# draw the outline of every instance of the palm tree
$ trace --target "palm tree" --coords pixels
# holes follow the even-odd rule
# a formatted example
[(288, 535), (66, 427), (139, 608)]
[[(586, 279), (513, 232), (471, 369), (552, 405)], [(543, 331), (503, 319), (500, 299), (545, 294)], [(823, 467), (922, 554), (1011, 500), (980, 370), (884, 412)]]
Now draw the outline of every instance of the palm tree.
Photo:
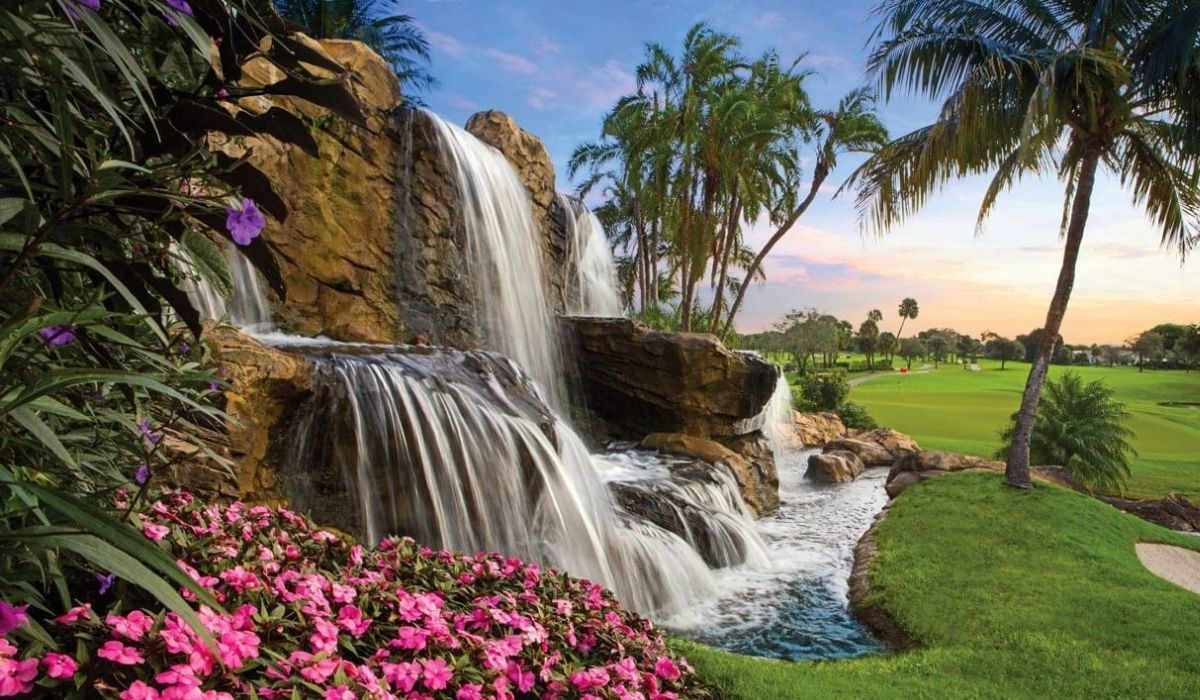
[(902, 319), (901, 325), (897, 333), (897, 339), (901, 338), (904, 325), (907, 320), (916, 318), (919, 313), (918, 303), (914, 298), (906, 297), (900, 302), (899, 309), (899, 314)]
[[(1040, 464), (1065, 465), (1080, 482), (1092, 489), (1106, 492), (1119, 491), (1129, 474), (1128, 456), (1136, 453), (1128, 441), (1136, 436), (1125, 424), (1130, 416), (1123, 404), (1115, 400), (1113, 391), (1098, 380), (1084, 384), (1079, 375), (1068, 371), (1060, 379), (1047, 381), (1030, 441), (1031, 458)], [(1013, 421), (1001, 435), (1002, 447), (996, 455), (1002, 459), (1010, 450), (1018, 425), (1015, 413)]]
[(1022, 398), (1007, 460), (1006, 482), (1013, 487), (1030, 488), (1030, 442), (1041, 391), (1069, 301), (1097, 174), (1102, 168), (1116, 176), (1161, 231), (1162, 243), (1184, 256), (1196, 240), (1196, 219), (1200, 206), (1200, 66), (1196, 61), (1198, 31), (1195, 0), (974, 0), (887, 0), (876, 11), (882, 18), (873, 38), (878, 41), (868, 64), (886, 98), (901, 89), (944, 100), (937, 122), (900, 137), (862, 166), (852, 178), (859, 188), (857, 204), (865, 226), (881, 232), (891, 229), (922, 206), (952, 178), (989, 172), (993, 178), (979, 210), (980, 226), (995, 205), (998, 195), (1024, 176), (1053, 171), (1066, 185), (1062, 229), (1065, 240), (1062, 267)]
[(432, 87), (437, 83), (428, 71), (429, 53), (428, 43), (420, 29), (415, 25), (411, 16), (397, 12), (395, 0), (273, 0), (280, 15), (300, 26), (305, 33), (317, 39), (330, 38), (351, 39), (360, 40), (382, 56), (410, 92), (419, 93)]
[[(809, 136), (815, 144), (816, 157), (807, 194), (803, 200), (790, 204), (778, 219), (776, 230), (759, 252), (747, 270), (746, 279), (750, 280), (760, 271), (764, 261), (774, 247), (791, 229), (812, 204), (828, 176), (836, 166), (839, 155), (850, 152), (873, 152), (887, 144), (887, 131), (874, 112), (874, 96), (866, 89), (856, 89), (840, 100), (838, 108), (832, 111), (819, 111), (815, 113)], [(743, 284), (726, 318), (720, 338), (728, 335), (750, 284)]]

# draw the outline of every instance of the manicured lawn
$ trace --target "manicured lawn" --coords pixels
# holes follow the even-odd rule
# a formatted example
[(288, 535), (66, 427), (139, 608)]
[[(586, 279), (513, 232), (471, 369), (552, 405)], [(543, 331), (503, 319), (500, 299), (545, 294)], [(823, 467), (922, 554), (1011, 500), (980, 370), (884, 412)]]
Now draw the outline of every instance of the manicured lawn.
[(1120, 512), (1095, 499), (1044, 484), (1026, 493), (1005, 488), (999, 474), (961, 473), (930, 481), (906, 491), (893, 505), (878, 533), (881, 554), (872, 570), (873, 595), (923, 645), (917, 650), (890, 656), (821, 663), (785, 663), (733, 655), (686, 642), (675, 642), (702, 674), (733, 699), (760, 700), (797, 698), (1200, 698), (1200, 597), (1148, 573), (1137, 559), (1133, 545), (1140, 541), (1165, 542), (1200, 550), (1200, 539), (1177, 534)]
[[(990, 457), (999, 446), (998, 434), (1018, 405), (1028, 370), (1028, 364), (1010, 362), (1002, 372), (996, 362), (984, 361), (980, 372), (968, 372), (958, 365), (947, 365), (926, 374), (891, 375), (866, 382), (852, 389), (851, 400), (864, 404), (880, 423), (914, 436), (922, 447)], [(1055, 367), (1051, 371), (1052, 377), (1068, 369), (1080, 373), (1086, 380), (1101, 379), (1111, 387), (1133, 416), (1129, 424), (1138, 436), (1132, 441), (1139, 454), (1132, 461), (1132, 475), (1127, 494), (1136, 497), (1159, 497), (1173, 490), (1200, 500), (1200, 409), (1162, 406), (1160, 402), (1200, 402), (1200, 374), (1171, 371), (1138, 372), (1135, 368), (1081, 367)]]

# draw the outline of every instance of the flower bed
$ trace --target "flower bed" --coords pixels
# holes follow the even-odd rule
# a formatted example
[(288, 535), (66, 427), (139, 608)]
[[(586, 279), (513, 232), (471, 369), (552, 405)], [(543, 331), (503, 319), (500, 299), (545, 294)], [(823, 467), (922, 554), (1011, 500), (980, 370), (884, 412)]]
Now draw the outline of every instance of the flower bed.
[(225, 507), (200, 505), (182, 493), (154, 504), (141, 518), (144, 535), (168, 548), (184, 569), (222, 604), (223, 612), (199, 605), (199, 616), (212, 638), (211, 646), (175, 613), (141, 608), (137, 590), (125, 585), (113, 590), (129, 592), (78, 605), (44, 626), (59, 644), (56, 650), (27, 633), (0, 639), (0, 696), (32, 694), (48, 697), (112, 697), (124, 700), (217, 700), (236, 697), (353, 699), (384, 698), (478, 700), (485, 698), (615, 698), (657, 700), (712, 697), (683, 659), (672, 659), (652, 624), (625, 610), (600, 586), (495, 553), (466, 556), (425, 548), (408, 539), (391, 539), (369, 551), (286, 510), (235, 504)]

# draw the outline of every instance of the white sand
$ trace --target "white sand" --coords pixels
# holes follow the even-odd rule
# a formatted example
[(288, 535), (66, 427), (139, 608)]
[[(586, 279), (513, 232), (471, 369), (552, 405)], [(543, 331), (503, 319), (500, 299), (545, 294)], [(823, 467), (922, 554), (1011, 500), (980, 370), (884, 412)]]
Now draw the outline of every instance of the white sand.
[(1153, 573), (1167, 580), (1200, 595), (1200, 552), (1169, 545), (1138, 543), (1136, 547), (1137, 556), (1146, 568)]

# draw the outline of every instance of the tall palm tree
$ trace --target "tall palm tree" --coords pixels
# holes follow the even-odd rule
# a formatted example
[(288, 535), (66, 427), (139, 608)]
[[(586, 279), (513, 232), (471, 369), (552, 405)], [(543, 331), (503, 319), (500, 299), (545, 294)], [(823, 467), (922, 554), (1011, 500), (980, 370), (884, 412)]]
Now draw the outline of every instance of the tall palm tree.
[(419, 93), (432, 87), (436, 82), (428, 70), (429, 44), (421, 31), (415, 24), (411, 16), (398, 12), (395, 0), (273, 0), (280, 15), (300, 26), (304, 32), (315, 38), (356, 39), (366, 44), (381, 55), (411, 93)]
[(899, 314), (902, 319), (901, 325), (896, 336), (898, 340), (902, 337), (902, 332), (906, 321), (910, 319), (915, 319), (919, 313), (919, 309), (918, 302), (913, 298), (907, 297), (901, 300), (899, 307)]
[[(746, 279), (750, 280), (759, 272), (764, 261), (774, 247), (790, 230), (811, 205), (831, 172), (836, 167), (839, 156), (849, 152), (873, 152), (887, 144), (887, 131), (874, 112), (874, 97), (867, 89), (856, 89), (841, 99), (836, 111), (815, 111), (809, 138), (814, 142), (816, 157), (807, 194), (804, 199), (791, 204), (778, 219), (776, 230), (759, 252), (747, 271)], [(743, 284), (725, 320), (721, 337), (727, 337), (750, 284)]]
[(1103, 169), (1117, 177), (1160, 230), (1163, 245), (1184, 256), (1197, 239), (1196, 219), (1200, 208), (1200, 66), (1197, 62), (1197, 3), (1193, 0), (887, 0), (876, 11), (882, 18), (873, 38), (877, 43), (868, 64), (886, 97), (901, 89), (944, 100), (936, 122), (899, 138), (862, 166), (853, 178), (859, 188), (858, 208), (866, 226), (884, 232), (906, 219), (952, 178), (981, 173), (993, 174), (978, 216), (981, 225), (1001, 193), (1025, 175), (1055, 172), (1066, 188), (1061, 232), (1065, 238), (1062, 266), (1021, 402), (1007, 462), (1006, 482), (1013, 487), (1030, 488), (1030, 440), (1042, 387), (1070, 297), (1097, 173)]

